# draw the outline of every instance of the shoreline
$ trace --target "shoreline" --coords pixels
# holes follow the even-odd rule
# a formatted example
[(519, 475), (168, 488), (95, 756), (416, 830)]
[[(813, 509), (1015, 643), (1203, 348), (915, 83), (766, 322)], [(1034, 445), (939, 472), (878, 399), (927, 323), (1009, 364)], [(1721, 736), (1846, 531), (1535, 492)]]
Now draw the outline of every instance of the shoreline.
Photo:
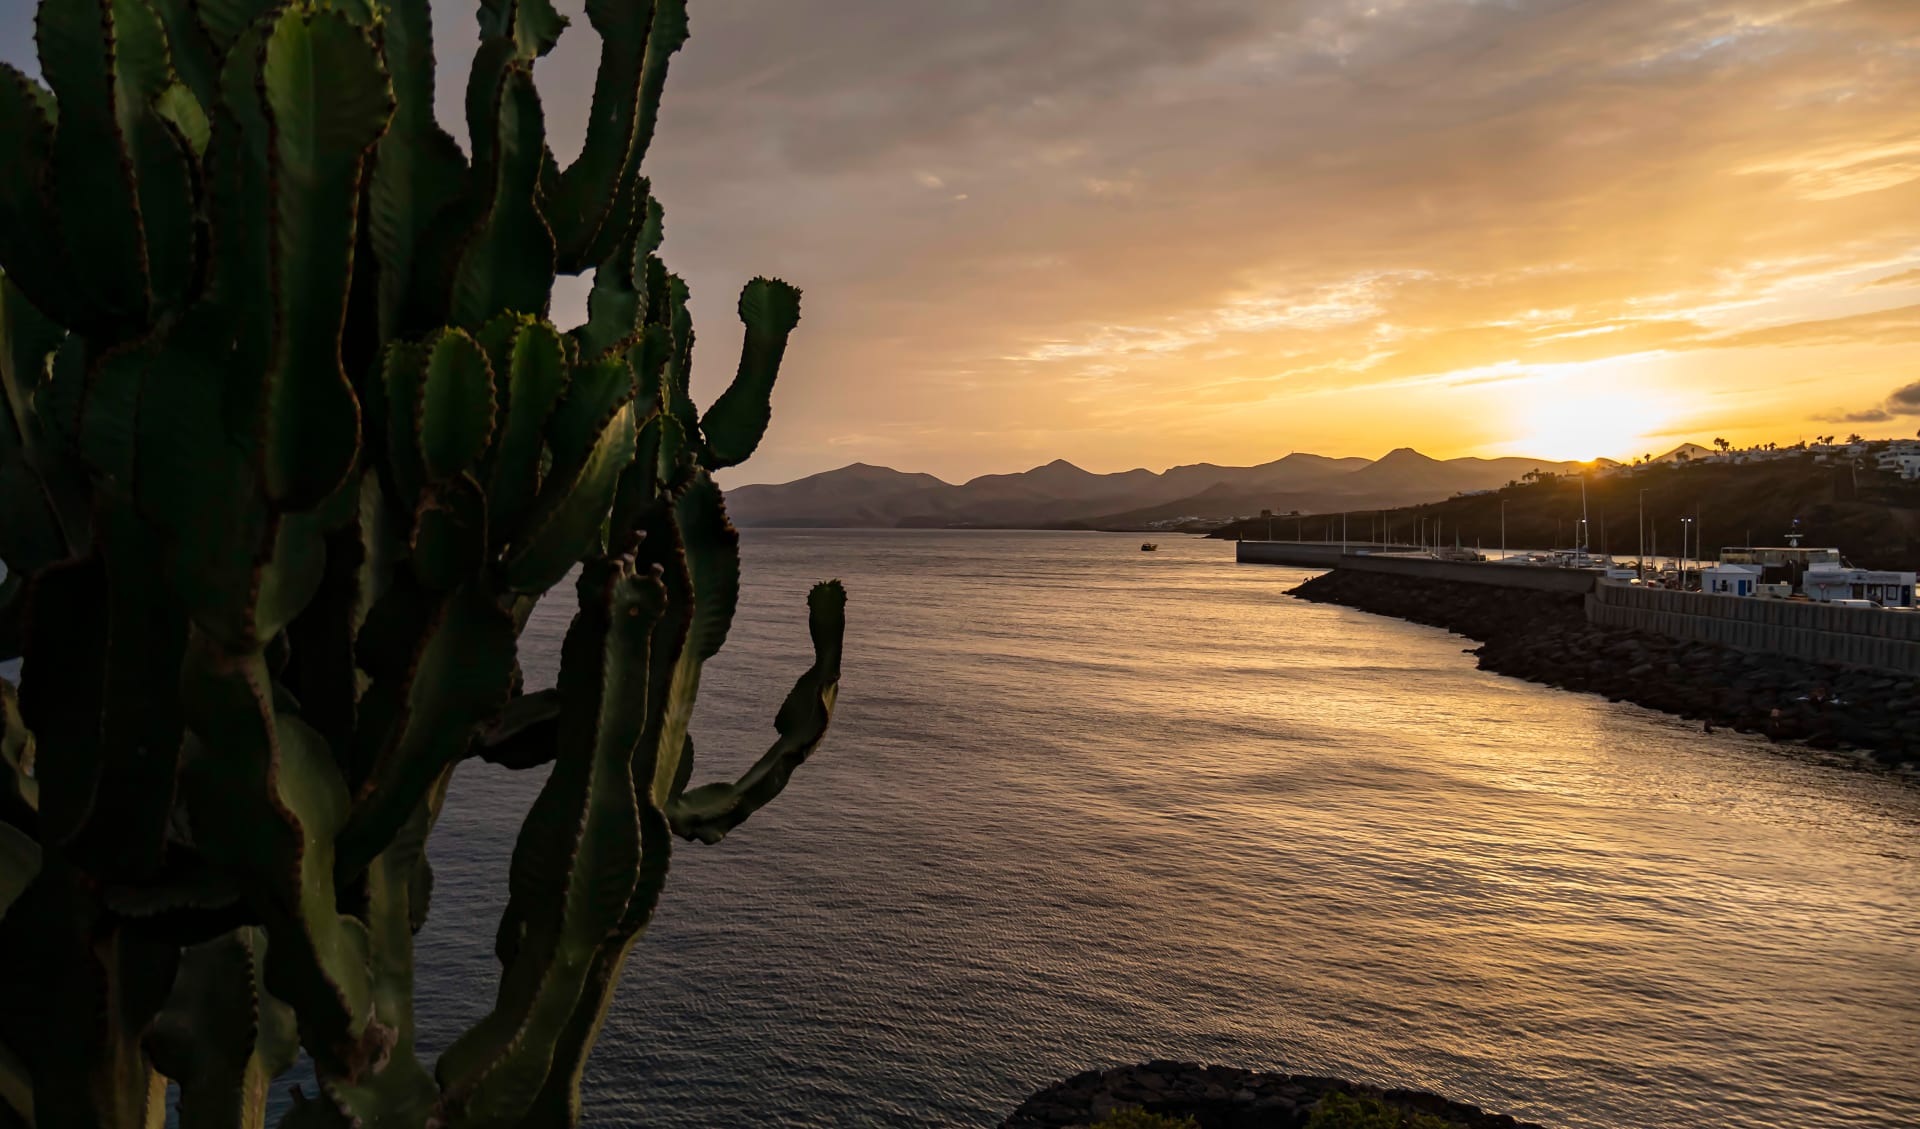
[(1446, 629), (1481, 643), (1473, 652), (1481, 669), (1562, 689), (1596, 694), (1698, 722), (1706, 729), (1723, 728), (1765, 736), (1785, 750), (1800, 750), (1818, 763), (1853, 769), (1868, 768), (1906, 777), (1920, 776), (1920, 680), (1894, 672), (1819, 664), (1640, 632), (1598, 627), (1587, 622), (1579, 596), (1499, 589), (1430, 578), (1357, 573), (1334, 569), (1299, 584), (1289, 595)]
[(1432, 1115), (1462, 1129), (1543, 1129), (1539, 1125), (1418, 1090), (1381, 1088), (1332, 1077), (1268, 1072), (1168, 1060), (1155, 1060), (1141, 1064), (1086, 1071), (1047, 1086), (1031, 1095), (1003, 1121), (998, 1129), (1074, 1129), (1093, 1124), (1116, 1110), (1137, 1106), (1152, 1114), (1194, 1118), (1202, 1129), (1298, 1129), (1306, 1124), (1316, 1104), (1330, 1094), (1374, 1097), (1403, 1110)]

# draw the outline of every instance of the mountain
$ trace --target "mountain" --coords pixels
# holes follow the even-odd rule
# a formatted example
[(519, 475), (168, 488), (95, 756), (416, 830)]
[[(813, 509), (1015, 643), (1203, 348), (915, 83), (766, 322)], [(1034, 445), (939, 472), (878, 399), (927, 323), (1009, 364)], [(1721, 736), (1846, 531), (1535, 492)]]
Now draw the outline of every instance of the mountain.
[(934, 476), (859, 463), (778, 485), (748, 485), (727, 491), (727, 507), (735, 524), (741, 526), (892, 527), (906, 514), (924, 511), (941, 492), (956, 489)]
[(1713, 449), (1689, 442), (1650, 460), (1653, 464), (1668, 464), (1684, 461), (1690, 461), (1717, 454)]
[(1157, 473), (1142, 469), (1099, 475), (1061, 459), (1018, 473), (983, 475), (956, 486), (935, 477), (858, 463), (784, 484), (739, 487), (728, 492), (729, 511), (738, 526), (981, 528), (1139, 528), (1180, 518), (1223, 520), (1272, 508), (1275, 512), (1352, 510), (1406, 505), (1438, 500), (1457, 493), (1498, 488), (1534, 469), (1563, 472), (1580, 465), (1522, 458), (1437, 460), (1406, 447), (1376, 459), (1328, 457), (1302, 452), (1247, 468), (1192, 463)]

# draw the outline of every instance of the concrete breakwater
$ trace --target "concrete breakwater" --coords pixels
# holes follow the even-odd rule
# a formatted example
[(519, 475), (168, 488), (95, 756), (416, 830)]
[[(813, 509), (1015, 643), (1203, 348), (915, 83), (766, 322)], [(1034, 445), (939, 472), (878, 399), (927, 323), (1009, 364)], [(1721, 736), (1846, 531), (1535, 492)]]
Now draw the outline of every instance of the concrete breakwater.
[(1081, 1073), (1035, 1093), (1002, 1123), (1001, 1129), (1076, 1129), (1093, 1124), (1117, 1109), (1132, 1107), (1176, 1118), (1192, 1117), (1202, 1129), (1298, 1129), (1307, 1123), (1317, 1104), (1329, 1094), (1372, 1095), (1401, 1110), (1427, 1114), (1464, 1129), (1541, 1129), (1535, 1125), (1419, 1091), (1375, 1089), (1335, 1078), (1263, 1072), (1158, 1059), (1149, 1063)]
[(1884, 766), (1920, 766), (1920, 681), (1901, 672), (1820, 663), (1652, 633), (1591, 624), (1580, 594), (1518, 590), (1429, 577), (1335, 570), (1309, 580), (1290, 593), (1299, 597), (1446, 628), (1483, 643), (1477, 651), (1481, 668), (1570, 690), (1591, 692), (1719, 726), (1826, 749), (1859, 748)]

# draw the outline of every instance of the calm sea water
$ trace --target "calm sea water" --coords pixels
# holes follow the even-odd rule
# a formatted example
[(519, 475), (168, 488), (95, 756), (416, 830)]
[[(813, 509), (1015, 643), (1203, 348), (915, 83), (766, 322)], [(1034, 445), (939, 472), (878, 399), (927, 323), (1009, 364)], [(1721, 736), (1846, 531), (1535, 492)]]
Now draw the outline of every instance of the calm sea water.
[[(1166, 1055), (1415, 1085), (1561, 1127), (1887, 1127), (1920, 1125), (1920, 788), (1802, 763), (1738, 735), (1712, 736), (1665, 716), (1481, 673), (1455, 635), (1283, 596), (1302, 571), (1233, 565), (1231, 545), (1171, 538), (1146, 555), (1135, 538), (1064, 534), (757, 532), (746, 535), (744, 608), (726, 652), (708, 671), (695, 730), (709, 776), (765, 748), (775, 706), (808, 660), (802, 598), (812, 580), (841, 576), (852, 593), (849, 653), (835, 734), (777, 803), (717, 848), (680, 845), (663, 911), (631, 962), (587, 1078), (590, 1123), (670, 1127), (991, 1125), (1037, 1085), (1085, 1068)], [(439, 880), (420, 955), (427, 1042), (441, 1045), (492, 1000), (491, 939), (517, 820), (539, 780), (479, 766), (462, 771), (431, 849)], [(549, 680), (568, 609), (545, 606), (528, 634), (529, 674)]]

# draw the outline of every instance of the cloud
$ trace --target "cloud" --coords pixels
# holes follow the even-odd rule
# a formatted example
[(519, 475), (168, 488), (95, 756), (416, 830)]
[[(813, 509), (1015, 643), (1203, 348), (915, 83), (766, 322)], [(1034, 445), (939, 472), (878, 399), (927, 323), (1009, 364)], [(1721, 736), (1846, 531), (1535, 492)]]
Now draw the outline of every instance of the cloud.
[[(1912, 0), (1504, 0), (979, 0), (940, 4), (877, 0), (732, 0), (693, 7), (693, 39), (676, 59), (646, 171), (666, 208), (666, 259), (690, 281), (701, 342), (695, 396), (710, 399), (731, 376), (741, 333), (733, 301), (747, 278), (779, 274), (806, 288), (806, 311), (776, 393), (774, 425), (748, 475), (784, 479), (873, 452), (954, 478), (1060, 456), (1094, 468), (1271, 457), (1286, 448), (1375, 451), (1407, 443), (1458, 454), (1513, 440), (1518, 396), (1539, 373), (1574, 364), (1622, 396), (1672, 396), (1671, 418), (1739, 419), (1739, 443), (1802, 432), (1823, 387), (1892, 388), (1920, 373), (1920, 334), (1906, 288), (1920, 285), (1920, 154), (1911, 117), (1920, 97)], [(580, 144), (598, 52), (580, 0), (556, 0), (576, 21), (537, 72), (554, 149), (564, 161)], [(434, 34), (442, 120), (459, 135), (472, 20), (444, 4)], [(31, 63), (31, 0), (0, 0), (0, 58)], [(557, 320), (582, 317), (578, 287), (562, 291)]]
[(1864, 283), (1859, 289), (1864, 290), (1884, 288), (1903, 288), (1920, 286), (1920, 267)]
[(1818, 418), (1830, 422), (1855, 423), (1885, 423), (1900, 417), (1920, 415), (1920, 382), (1915, 382), (1900, 387), (1891, 392), (1881, 406), (1848, 413), (1827, 415)]
[(1797, 346), (1867, 344), (1896, 345), (1920, 342), (1920, 304), (1838, 318), (1797, 322), (1713, 338), (1713, 343), (1721, 347), (1744, 348), (1763, 346)]

